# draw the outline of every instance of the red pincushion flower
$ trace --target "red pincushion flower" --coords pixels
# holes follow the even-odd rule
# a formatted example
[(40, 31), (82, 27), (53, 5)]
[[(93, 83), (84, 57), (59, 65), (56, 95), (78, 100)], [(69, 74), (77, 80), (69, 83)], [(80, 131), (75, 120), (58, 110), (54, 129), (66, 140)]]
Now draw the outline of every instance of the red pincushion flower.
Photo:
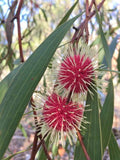
[(88, 90), (89, 84), (90, 86), (93, 78), (94, 71), (91, 59), (88, 56), (87, 59), (85, 55), (75, 55), (73, 56), (67, 56), (66, 58), (61, 64), (60, 70), (58, 74), (58, 78), (61, 85), (65, 88), (76, 93), (82, 93)]
[(75, 129), (75, 126), (79, 128), (83, 114), (83, 110), (82, 106), (77, 107), (79, 106), (78, 105), (71, 102), (67, 103), (67, 98), (63, 98), (60, 96), (54, 93), (50, 96), (49, 96), (45, 103), (43, 110), (43, 120), (49, 127), (54, 129), (58, 131), (64, 130), (62, 131), (67, 132), (68, 132), (73, 129)]

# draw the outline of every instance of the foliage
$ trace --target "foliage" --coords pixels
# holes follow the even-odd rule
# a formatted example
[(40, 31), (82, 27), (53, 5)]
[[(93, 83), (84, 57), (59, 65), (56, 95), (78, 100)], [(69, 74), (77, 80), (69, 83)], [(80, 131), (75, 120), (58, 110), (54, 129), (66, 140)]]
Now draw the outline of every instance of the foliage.
[[(82, 100), (78, 98), (78, 105), (83, 100), (86, 105), (84, 115), (85, 119), (79, 128), (75, 127), (78, 138), (74, 144), (75, 145), (74, 160), (98, 160), (102, 160), (105, 151), (107, 146), (109, 147), (110, 160), (118, 160), (120, 157), (120, 151), (115, 138), (112, 132), (112, 128), (114, 111), (114, 85), (113, 81), (117, 76), (118, 82), (117, 80), (118, 85), (120, 81), (120, 54), (118, 29), (120, 25), (119, 16), (119, 11), (116, 6), (112, 8), (103, 4), (104, 0), (100, 3), (97, 4), (91, 0), (91, 5), (89, 5), (87, 0), (83, 2), (76, 1), (73, 5), (71, 1), (61, 1), (57, 0), (52, 2), (51, 1), (39, 2), (37, 0), (25, 1), (20, 0), (19, 4), (16, 0), (15, 1), (5, 2), (0, 2), (0, 48), (0, 80), (1, 78), (0, 87), (0, 159), (2, 159), (7, 149), (9, 149), (9, 144), (14, 133), (17, 127), (20, 128), (24, 135), (27, 137), (26, 132), (21, 122), (23, 115), (28, 104), (34, 106), (29, 109), (32, 110), (36, 127), (39, 127), (38, 121), (36, 117), (37, 109), (35, 111), (36, 104), (33, 95), (36, 92), (43, 96), (46, 95), (48, 86), (52, 90), (51, 82), (52, 78), (48, 78), (48, 74), (54, 75), (53, 68), (55, 63), (59, 63), (56, 57), (58, 52), (60, 59), (64, 59), (65, 53), (70, 43), (73, 45), (73, 51), (75, 51), (76, 43), (77, 45), (82, 37), (85, 41), (85, 45), (87, 46), (89, 40), (90, 46), (96, 47), (99, 57), (99, 67), (96, 72), (103, 72), (104, 70), (105, 75), (94, 77), (96, 82), (91, 82), (95, 86), (90, 85), (87, 95)], [(38, 135), (36, 130), (34, 137), (33, 147), (31, 151), (31, 160), (34, 159), (38, 151), (38, 159), (45, 159), (46, 155), (49, 160), (51, 159), (48, 153), (48, 150), (56, 150), (56, 144), (54, 144), (52, 149), (52, 144), (49, 140), (50, 137), (46, 138), (46, 135)], [(103, 104), (102, 105), (98, 90), (97, 81), (101, 82), (101, 90), (106, 96)], [(116, 61), (117, 65), (116, 71), (112, 69), (112, 60), (115, 52), (118, 52), (118, 57)], [(20, 153), (24, 152), (29, 149), (27, 147), (26, 150), (10, 155), (4, 159), (9, 159)], [(67, 102), (73, 101), (71, 90), (68, 96)], [(64, 143), (65, 147), (69, 146), (69, 136)], [(102, 83), (101, 81), (107, 77), (107, 84)], [(3, 10), (6, 6), (8, 7), (7, 13)], [(15, 30), (16, 25), (17, 21), (18, 29), (17, 33)], [(39, 87), (44, 88), (44, 91), (38, 89)], [(112, 26), (113, 22), (115, 22), (116, 26)], [(73, 29), (69, 28), (74, 24)], [(54, 79), (54, 84), (58, 79)], [(96, 14), (96, 18), (92, 16)], [(59, 94), (63, 94), (64, 90)], [(55, 156), (56, 152), (52, 154)], [(21, 24), (21, 29), (19, 25), (19, 24)]]

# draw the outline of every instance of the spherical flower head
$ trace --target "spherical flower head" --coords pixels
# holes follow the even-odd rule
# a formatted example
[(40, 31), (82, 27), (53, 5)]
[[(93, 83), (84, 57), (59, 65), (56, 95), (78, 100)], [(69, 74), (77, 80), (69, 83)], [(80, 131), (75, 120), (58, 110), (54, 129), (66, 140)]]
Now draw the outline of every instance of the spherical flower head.
[(63, 98), (55, 93), (54, 93), (50, 96), (49, 96), (45, 103), (43, 110), (43, 121), (47, 124), (49, 128), (53, 129), (59, 132), (59, 131), (68, 132), (75, 129), (75, 127), (79, 128), (83, 114), (83, 110), (82, 106), (77, 106), (79, 105), (75, 104), (71, 101), (67, 103), (67, 98)]
[(90, 84), (91, 84), (93, 77), (94, 70), (93, 67), (92, 62), (90, 58), (83, 55), (77, 54), (79, 55), (67, 56), (61, 64), (60, 70), (58, 76), (60, 84), (64, 86), (65, 89), (68, 89), (76, 93), (81, 93), (87, 91)]

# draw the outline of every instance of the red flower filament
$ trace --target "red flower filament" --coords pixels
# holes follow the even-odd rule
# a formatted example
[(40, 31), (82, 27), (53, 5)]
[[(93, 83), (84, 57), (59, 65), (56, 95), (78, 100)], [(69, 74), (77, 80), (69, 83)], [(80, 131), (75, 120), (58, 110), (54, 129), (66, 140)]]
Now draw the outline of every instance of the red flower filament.
[(49, 96), (45, 103), (43, 111), (43, 119), (46, 124), (51, 128), (56, 129), (54, 130), (60, 131), (62, 130), (66, 132), (72, 130), (76, 126), (80, 125), (81, 119), (83, 115), (83, 110), (82, 106), (79, 106), (77, 105), (72, 102), (67, 103), (66, 104), (67, 98), (63, 98), (60, 96), (54, 93), (50, 96)]
[(58, 75), (60, 84), (64, 86), (63, 87), (70, 90), (71, 91), (76, 92), (74, 93), (79, 93), (87, 91), (90, 84), (91, 84), (93, 77), (93, 75), (94, 71), (91, 59), (88, 56), (86, 59), (85, 55), (76, 55), (67, 57), (66, 58), (61, 64), (60, 70)]

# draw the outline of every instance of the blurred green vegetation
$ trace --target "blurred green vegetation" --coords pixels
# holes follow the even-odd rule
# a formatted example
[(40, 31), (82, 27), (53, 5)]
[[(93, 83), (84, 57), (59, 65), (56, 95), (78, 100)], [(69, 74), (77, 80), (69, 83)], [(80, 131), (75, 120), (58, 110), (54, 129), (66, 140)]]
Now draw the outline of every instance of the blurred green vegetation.
[[(73, 5), (73, 1), (65, 0), (58, 0), (54, 1), (48, 0), (44, 1), (30, 0), (32, 1), (26, 0), (25, 0), (21, 11), (21, 25), (22, 39), (22, 43), (23, 51), (25, 59), (27, 59), (30, 55), (38, 46), (56, 27), (69, 8)], [(17, 24), (15, 19), (14, 22), (14, 27), (13, 31), (11, 49), (11, 53), (8, 53), (8, 42), (6, 36), (6, 23), (10, 10), (10, 5), (11, 7), (13, 1), (1, 1), (0, 4), (0, 75), (1, 79), (11, 70), (20, 64), (19, 53), (18, 39)], [(100, 15), (102, 19), (102, 24), (103, 30), (108, 41), (109, 44), (115, 36), (119, 34), (120, 18), (119, 7), (120, 7), (117, 3), (117, 2), (116, 2), (109, 1), (105, 2), (104, 6), (100, 11)], [(95, 15), (90, 21), (89, 25), (90, 37), (90, 41), (92, 42), (97, 39), (97, 44), (99, 43), (99, 49), (101, 48), (100, 52), (102, 52), (102, 48), (100, 46), (99, 40), (98, 42), (99, 31), (99, 27), (96, 20)], [(85, 2), (81, 0), (75, 8), (71, 15), (71, 17), (78, 14), (85, 9)], [(71, 29), (68, 33), (64, 40), (64, 43), (68, 42), (73, 34), (75, 29)], [(77, 27), (81, 22), (82, 18), (78, 18), (80, 19), (75, 23), (75, 27)]]

